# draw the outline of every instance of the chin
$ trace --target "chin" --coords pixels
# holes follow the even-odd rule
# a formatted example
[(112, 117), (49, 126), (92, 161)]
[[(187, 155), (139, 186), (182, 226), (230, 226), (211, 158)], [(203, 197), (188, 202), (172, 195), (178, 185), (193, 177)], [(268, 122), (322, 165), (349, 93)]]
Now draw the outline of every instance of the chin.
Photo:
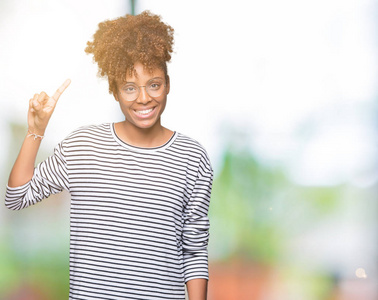
[(159, 126), (157, 122), (136, 122), (135, 121), (134, 126), (141, 129), (149, 129)]

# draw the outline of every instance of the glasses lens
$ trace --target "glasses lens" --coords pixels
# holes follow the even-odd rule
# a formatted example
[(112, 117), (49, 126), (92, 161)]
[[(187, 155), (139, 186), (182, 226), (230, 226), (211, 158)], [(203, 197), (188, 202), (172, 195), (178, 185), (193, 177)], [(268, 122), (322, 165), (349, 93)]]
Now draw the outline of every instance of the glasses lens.
[(136, 84), (129, 83), (124, 86), (123, 85), (122, 91), (125, 97), (126, 101), (133, 101), (138, 98), (139, 93), (138, 86), (134, 85)]
[(155, 78), (148, 81), (148, 82), (146, 86), (147, 93), (152, 97), (158, 97), (158, 96), (162, 95), (163, 92), (165, 88), (165, 85), (163, 80), (159, 78)]

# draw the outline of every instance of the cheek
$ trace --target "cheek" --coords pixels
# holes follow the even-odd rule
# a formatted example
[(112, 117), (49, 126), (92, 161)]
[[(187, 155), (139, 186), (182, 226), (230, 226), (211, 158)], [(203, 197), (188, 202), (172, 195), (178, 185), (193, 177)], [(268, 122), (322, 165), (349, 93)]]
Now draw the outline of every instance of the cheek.
[(125, 114), (129, 114), (129, 109), (130, 111), (131, 104), (125, 101), (120, 100), (122, 101), (120, 101), (118, 100), (120, 107), (120, 108), (124, 115)]
[(160, 114), (163, 113), (164, 109), (165, 111), (166, 104), (167, 102), (165, 98), (164, 100), (160, 102)]

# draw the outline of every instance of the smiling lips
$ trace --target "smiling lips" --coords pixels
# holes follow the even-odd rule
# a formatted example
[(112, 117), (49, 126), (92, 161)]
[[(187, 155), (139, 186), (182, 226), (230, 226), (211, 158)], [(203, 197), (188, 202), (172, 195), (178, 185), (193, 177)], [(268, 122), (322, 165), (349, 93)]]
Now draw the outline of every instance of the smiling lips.
[(152, 113), (155, 108), (153, 106), (153, 108), (142, 110), (134, 110), (137, 115), (142, 117), (146, 117), (148, 116)]

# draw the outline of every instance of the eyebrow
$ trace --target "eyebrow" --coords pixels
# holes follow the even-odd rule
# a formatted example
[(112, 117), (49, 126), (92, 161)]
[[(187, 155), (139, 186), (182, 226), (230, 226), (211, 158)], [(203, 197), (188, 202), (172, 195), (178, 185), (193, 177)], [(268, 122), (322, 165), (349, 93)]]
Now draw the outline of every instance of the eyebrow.
[[(155, 79), (160, 79), (164, 80), (164, 78), (162, 77), (156, 76), (158, 77), (154, 77), (146, 81), (148, 82)], [(124, 85), (125, 84), (131, 83), (136, 84), (135, 82), (131, 81), (126, 81), (122, 84)]]

